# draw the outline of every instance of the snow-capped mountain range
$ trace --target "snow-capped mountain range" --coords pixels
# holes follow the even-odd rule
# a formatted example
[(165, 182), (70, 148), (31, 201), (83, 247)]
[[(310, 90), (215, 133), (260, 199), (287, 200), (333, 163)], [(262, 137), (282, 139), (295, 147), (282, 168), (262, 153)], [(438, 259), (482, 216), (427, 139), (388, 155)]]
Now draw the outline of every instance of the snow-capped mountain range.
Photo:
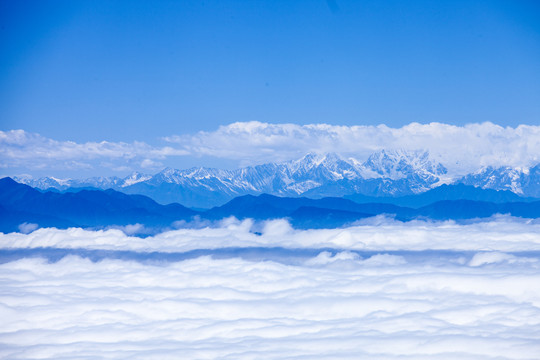
[(222, 204), (240, 195), (266, 193), (281, 196), (304, 196), (316, 198), (326, 196), (341, 196), (353, 194), (362, 194), (372, 196), (401, 196), (421, 193), (443, 184), (460, 183), (498, 190), (510, 190), (522, 196), (540, 197), (540, 164), (530, 169), (498, 168), (486, 168), (465, 176), (457, 178), (450, 176), (443, 165), (431, 159), (428, 151), (387, 151), (383, 150), (372, 154), (364, 163), (352, 158), (343, 158), (335, 153), (323, 154), (308, 154), (300, 159), (281, 163), (271, 163), (232, 170), (199, 167), (183, 170), (167, 168), (154, 175), (134, 173), (125, 178), (113, 177), (97, 177), (86, 179), (58, 179), (50, 177), (36, 179), (25, 177), (14, 178), (19, 182), (44, 190), (53, 188), (62, 191), (77, 188), (113, 189), (130, 194), (141, 194), (149, 196), (162, 203), (176, 202), (193, 207), (209, 207)]
[(508, 190), (522, 196), (540, 198), (540, 164), (529, 168), (500, 167), (496, 168), (489, 166), (467, 175), (460, 179), (459, 182), (467, 185), (471, 185), (485, 189)]

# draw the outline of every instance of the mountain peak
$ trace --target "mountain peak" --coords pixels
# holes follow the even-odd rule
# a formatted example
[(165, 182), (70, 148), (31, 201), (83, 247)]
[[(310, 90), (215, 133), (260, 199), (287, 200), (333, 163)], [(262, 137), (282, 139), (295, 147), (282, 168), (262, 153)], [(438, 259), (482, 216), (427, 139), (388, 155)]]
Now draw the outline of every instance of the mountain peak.
[(133, 172), (133, 173), (121, 180), (123, 182), (121, 186), (124, 187), (130, 186), (135, 184), (138, 183), (151, 179), (151, 175), (144, 174), (137, 172)]
[(382, 177), (389, 178), (393, 180), (404, 178), (414, 173), (430, 174), (434, 176), (438, 176), (446, 174), (447, 170), (443, 165), (432, 160), (431, 159), (428, 151), (420, 150), (409, 151), (400, 149), (394, 150), (381, 150), (371, 155), (363, 165), (366, 168)]
[(540, 197), (540, 166), (531, 169), (499, 168), (489, 167), (459, 180), (450, 177), (442, 164), (432, 158), (428, 151), (395, 149), (374, 152), (366, 161), (361, 162), (353, 158), (344, 158), (333, 152), (325, 153), (311, 152), (299, 159), (281, 163), (270, 163), (231, 170), (201, 167), (179, 170), (168, 167), (153, 176), (135, 172), (122, 179), (116, 177), (75, 180), (65, 180), (50, 178), (15, 180), (42, 190), (53, 188), (63, 191), (72, 188), (90, 187), (95, 188), (120, 190), (126, 193), (147, 195), (162, 203), (177, 202), (196, 207), (209, 207), (221, 204), (238, 195), (267, 193), (282, 196), (341, 196), (355, 193), (373, 196), (400, 196), (421, 193), (446, 183), (462, 182), (471, 185), (500, 190), (508, 190), (528, 196)]
[(504, 166), (499, 167), (488, 166), (465, 176), (458, 181), (465, 183), (463, 184), (478, 186), (485, 189), (508, 190), (520, 195), (525, 195), (526, 193), (530, 196), (536, 196), (540, 195), (540, 190), (534, 183), (540, 183), (537, 176), (539, 175), (533, 169), (533, 173), (531, 173), (531, 169), (527, 168)]
[(328, 153), (317, 153), (311, 152), (299, 159), (287, 162), (287, 164), (294, 164), (298, 166), (302, 166), (306, 168), (310, 168), (315, 167), (322, 165), (334, 164), (340, 161), (345, 161), (341, 156), (336, 153), (332, 152)]
[(0, 183), (2, 184), (9, 185), (13, 185), (18, 183), (13, 179), (10, 177), (2, 177), (4, 178), (0, 178)]

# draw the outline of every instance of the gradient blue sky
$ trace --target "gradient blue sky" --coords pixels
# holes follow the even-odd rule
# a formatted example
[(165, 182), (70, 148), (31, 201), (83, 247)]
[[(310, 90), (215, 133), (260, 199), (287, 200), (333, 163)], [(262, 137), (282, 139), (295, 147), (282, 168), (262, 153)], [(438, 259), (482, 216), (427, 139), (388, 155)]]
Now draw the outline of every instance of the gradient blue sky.
[(58, 140), (89, 141), (144, 141), (150, 143), (163, 136), (214, 130), (220, 125), (251, 120), (274, 123), (384, 124), (397, 128), (414, 121), (424, 123), (435, 121), (458, 125), (488, 121), (501, 125), (538, 124), (540, 117), (540, 1), (530, 1), (140, 1), (2, 1), (0, 5), (0, 130), (21, 129)]

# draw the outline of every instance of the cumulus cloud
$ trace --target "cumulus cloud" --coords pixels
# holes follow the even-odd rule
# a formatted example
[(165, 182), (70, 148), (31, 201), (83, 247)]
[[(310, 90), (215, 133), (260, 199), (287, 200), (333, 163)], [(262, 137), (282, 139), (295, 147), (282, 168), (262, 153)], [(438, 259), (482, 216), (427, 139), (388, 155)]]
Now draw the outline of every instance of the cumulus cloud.
[(184, 135), (165, 137), (167, 141), (177, 144), (190, 153), (239, 160), (247, 164), (254, 164), (276, 160), (283, 161), (297, 158), (309, 152), (335, 152), (363, 160), (376, 151), (383, 149), (429, 150), (433, 156), (454, 171), (470, 171), (486, 165), (503, 165), (526, 166), (540, 162), (540, 126), (521, 125), (515, 128), (499, 126), (489, 122), (458, 126), (439, 123), (422, 124), (414, 123), (398, 128), (392, 128), (385, 125), (371, 126), (342, 126), (322, 124), (299, 125), (295, 124), (270, 124), (255, 122), (240, 122), (220, 127), (214, 132), (200, 132), (194, 135)]
[(0, 157), (4, 168), (23, 167), (30, 169), (56, 168), (73, 169), (90, 169), (97, 165), (111, 167), (118, 166), (118, 162), (139, 164), (143, 167), (149, 167), (161, 165), (154, 160), (174, 156), (187, 155), (186, 151), (168, 146), (162, 147), (153, 147), (143, 142), (136, 141), (132, 143), (100, 141), (96, 142), (77, 143), (72, 141), (59, 141), (21, 130), (13, 130), (9, 131), (0, 131)]
[(223, 126), (214, 131), (175, 135), (162, 138), (168, 145), (159, 147), (137, 141), (130, 143), (101, 141), (97, 142), (77, 143), (70, 141), (58, 141), (20, 130), (0, 132), (0, 161), (2, 168), (25, 167), (29, 169), (60, 168), (79, 169), (99, 166), (103, 166), (113, 169), (130, 164), (132, 168), (153, 169), (168, 165), (172, 158), (183, 156), (224, 159), (235, 162), (240, 166), (297, 159), (309, 152), (321, 153), (334, 152), (363, 161), (372, 153), (383, 149), (428, 150), (434, 159), (444, 164), (452, 173), (461, 174), (473, 171), (488, 165), (526, 167), (540, 162), (540, 126), (521, 125), (517, 127), (502, 127), (489, 122), (458, 126), (439, 123), (422, 124), (414, 123), (396, 129), (385, 125), (371, 126), (342, 126), (323, 124), (311, 124), (307, 125), (254, 122), (239, 122)]
[(125, 234), (129, 236), (136, 235), (146, 235), (151, 234), (156, 232), (154, 229), (146, 227), (143, 224), (137, 223), (134, 224), (130, 224), (122, 226), (117, 226), (117, 225), (109, 227), (107, 228), (110, 229), (117, 229), (121, 231)]

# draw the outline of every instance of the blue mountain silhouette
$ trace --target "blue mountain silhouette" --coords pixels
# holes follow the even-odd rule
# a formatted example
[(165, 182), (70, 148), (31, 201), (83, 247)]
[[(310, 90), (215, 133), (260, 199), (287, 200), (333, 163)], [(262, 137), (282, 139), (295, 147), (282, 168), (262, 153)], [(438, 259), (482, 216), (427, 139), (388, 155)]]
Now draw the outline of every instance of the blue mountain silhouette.
[[(532, 218), (540, 218), (540, 201), (520, 201), (500, 202), (506, 199), (514, 199), (515, 194), (473, 188), (463, 185), (443, 186), (419, 195), (403, 198), (393, 198), (398, 203), (414, 204), (422, 206), (401, 206), (390, 203), (383, 203), (389, 198), (375, 198), (378, 202), (355, 202), (350, 199), (331, 197), (319, 199), (313, 199), (301, 197), (281, 197), (265, 194), (257, 196), (251, 195), (240, 196), (221, 206), (202, 211), (197, 211), (175, 203), (166, 205), (162, 205), (143, 195), (127, 195), (114, 190), (82, 190), (78, 192), (42, 192), (8, 178), (2, 178), (0, 182), (0, 231), (7, 232), (18, 231), (20, 223), (34, 223), (41, 227), (51, 227), (64, 228), (76, 226), (86, 228), (101, 228), (114, 225), (125, 225), (137, 223), (158, 228), (166, 228), (178, 220), (190, 221), (194, 217), (211, 220), (217, 220), (233, 216), (239, 219), (251, 218), (260, 220), (287, 218), (295, 228), (331, 228), (340, 227), (368, 217), (384, 214), (401, 221), (407, 221), (415, 219), (440, 220), (459, 220), (490, 217), (495, 214), (508, 214), (519, 217)], [(495, 201), (480, 201), (475, 199), (491, 199)]]

